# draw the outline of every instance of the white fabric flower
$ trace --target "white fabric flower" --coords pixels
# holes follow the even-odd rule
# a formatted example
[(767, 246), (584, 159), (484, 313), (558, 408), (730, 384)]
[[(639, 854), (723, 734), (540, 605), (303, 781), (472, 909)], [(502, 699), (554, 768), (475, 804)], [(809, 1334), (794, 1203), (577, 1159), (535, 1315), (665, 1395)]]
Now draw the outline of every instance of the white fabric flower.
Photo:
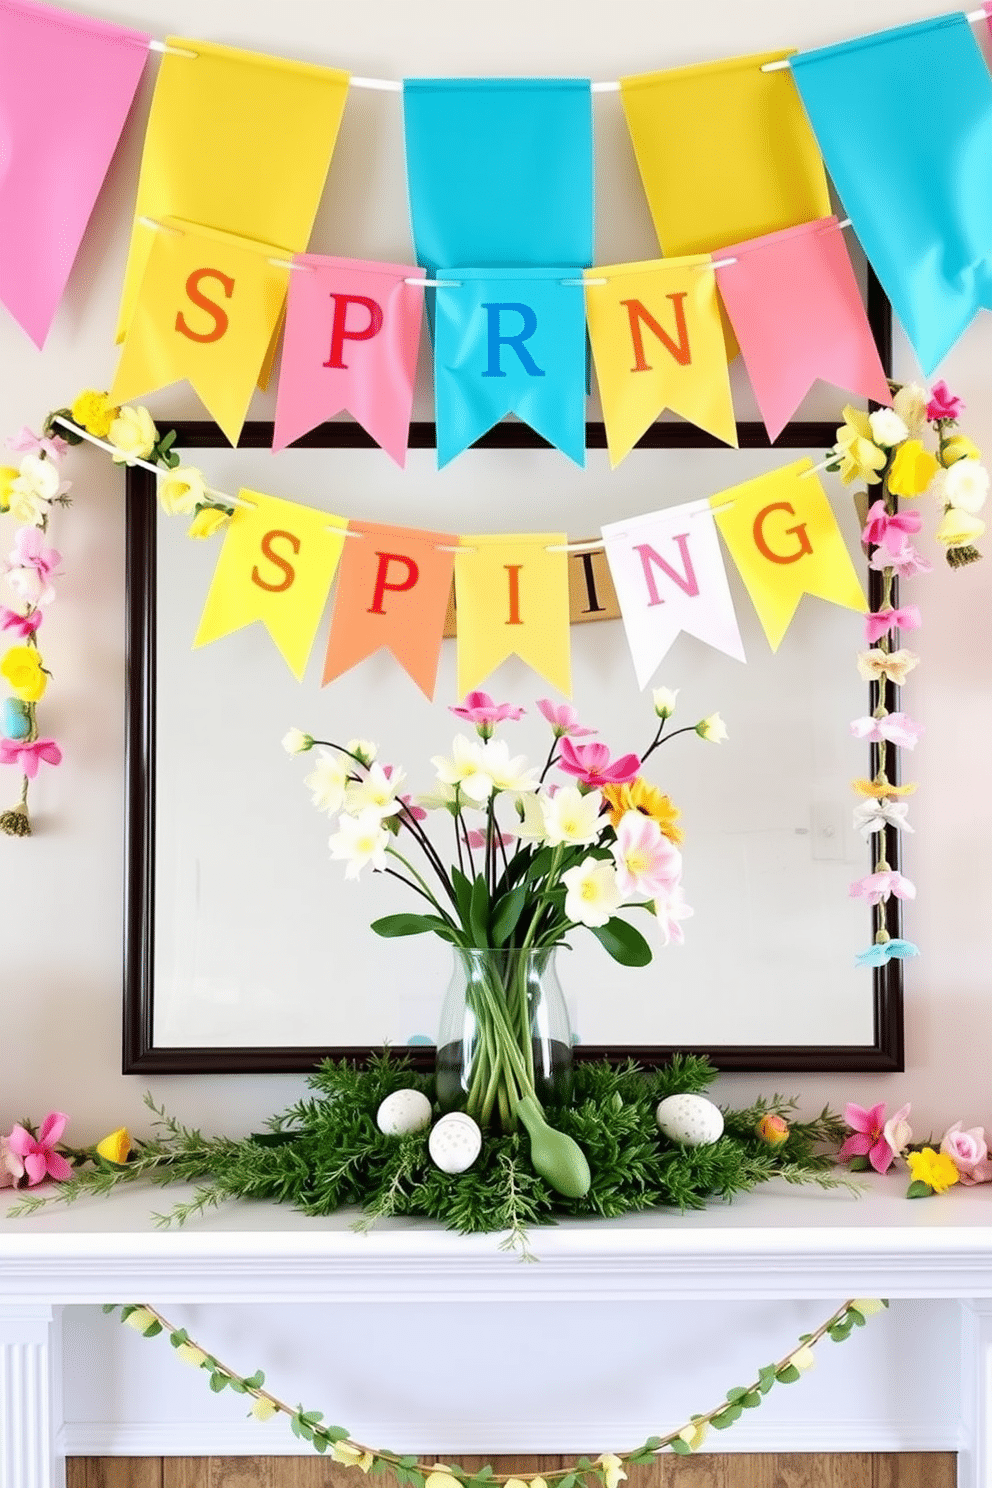
[(602, 796), (599, 791), (592, 791), (584, 795), (575, 787), (570, 786), (558, 790), (552, 795), (539, 798), (544, 818), (546, 831), (546, 841), (553, 846), (562, 844), (574, 846), (590, 843), (596, 839), (602, 826), (600, 819)]
[(158, 440), (158, 431), (147, 409), (142, 406), (123, 406), (113, 421), (108, 434), (108, 442), (112, 444), (117, 452), (112, 456), (114, 463), (132, 465), (139, 459), (146, 459), (152, 452)]
[(908, 803), (904, 801), (866, 799), (855, 806), (853, 814), (853, 825), (859, 830), (866, 841), (875, 833), (890, 825), (901, 831), (912, 833), (913, 829), (908, 822)]
[(349, 741), (346, 746), (347, 752), (356, 757), (368, 768), (378, 756), (378, 746), (372, 741), (356, 738)]
[(206, 502), (206, 489), (204, 476), (200, 470), (191, 466), (179, 466), (174, 469), (164, 472), (158, 479), (158, 494), (160, 505), (167, 515), (191, 515), (199, 504)]
[(910, 434), (914, 436), (921, 432), (926, 422), (926, 410), (929, 400), (929, 396), (926, 390), (917, 384), (911, 383), (900, 388), (893, 397), (893, 409), (902, 420)]
[(461, 795), (476, 803), (487, 800), (493, 791), (493, 780), (483, 763), (483, 748), (481, 742), (462, 735), (454, 737), (451, 757), (434, 756), (431, 761), (436, 771), (436, 777), (443, 785), (459, 787)]
[(948, 504), (972, 514), (977, 513), (985, 503), (990, 483), (989, 473), (979, 461), (971, 458), (957, 460), (943, 474), (941, 495)]
[(567, 886), (564, 911), (569, 921), (595, 928), (605, 925), (619, 906), (621, 899), (616, 873), (612, 864), (588, 857), (580, 864), (562, 873), (562, 882)]
[(654, 899), (654, 908), (664, 945), (684, 943), (684, 934), (680, 921), (694, 915), (693, 909), (685, 903), (681, 884), (677, 884), (670, 892)]
[(24, 456), (19, 467), (19, 474), (11, 483), (8, 497), (10, 514), (18, 521), (25, 524), (39, 526), (48, 514), (50, 502), (69, 486), (61, 481), (58, 469), (54, 462), (39, 455), (30, 453)]
[(652, 698), (655, 714), (660, 720), (665, 721), (674, 714), (679, 690), (662, 687), (653, 690)]
[(520, 840), (544, 843), (548, 841), (548, 827), (544, 807), (544, 803), (548, 798), (531, 794), (519, 798), (518, 808), (522, 813), (521, 823), (515, 828), (515, 834)]
[(439, 782), (437, 788), (432, 792), (419, 795), (415, 797), (415, 804), (428, 811), (444, 809), (454, 816), (460, 805), (472, 806), (476, 803), (463, 803), (457, 789), (452, 785), (444, 784)]
[(380, 813), (374, 808), (367, 808), (356, 817), (342, 815), (339, 820), (339, 830), (328, 839), (332, 858), (347, 862), (345, 878), (357, 879), (363, 867), (370, 863), (374, 871), (384, 871), (386, 867), (386, 848), (390, 840), (389, 832), (382, 824)]
[(373, 763), (365, 779), (350, 785), (346, 791), (345, 808), (350, 814), (357, 815), (367, 810), (374, 810), (380, 818), (395, 814), (401, 809), (402, 803), (398, 797), (399, 787), (406, 781), (406, 772), (401, 768), (393, 768), (388, 775), (382, 765)]
[(317, 809), (333, 815), (343, 808), (348, 781), (349, 763), (345, 756), (321, 750), (315, 767), (303, 782), (312, 790), (312, 802)]
[(288, 753), (293, 755), (307, 751), (312, 748), (314, 741), (312, 736), (295, 727), (288, 730), (281, 742), (284, 749)]
[(909, 435), (908, 427), (894, 408), (881, 408), (868, 416), (874, 442), (884, 448), (890, 448), (904, 441)]
[(522, 755), (510, 756), (508, 744), (504, 740), (492, 738), (482, 744), (483, 767), (491, 777), (494, 789), (500, 791), (531, 792), (538, 790), (537, 771), (533, 768), (528, 768), (526, 757)]

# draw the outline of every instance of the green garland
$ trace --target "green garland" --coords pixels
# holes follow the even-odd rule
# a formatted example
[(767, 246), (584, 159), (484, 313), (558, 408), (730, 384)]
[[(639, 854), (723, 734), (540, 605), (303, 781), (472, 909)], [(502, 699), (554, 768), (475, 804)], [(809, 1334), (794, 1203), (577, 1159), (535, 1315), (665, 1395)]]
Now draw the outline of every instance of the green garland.
[[(510, 1484), (515, 1488), (529, 1488), (518, 1476), (496, 1473), (489, 1464), (470, 1473), (456, 1464), (424, 1464), (417, 1457), (369, 1447), (353, 1440), (345, 1428), (325, 1423), (323, 1412), (290, 1406), (264, 1388), (265, 1376), (261, 1370), (244, 1377), (217, 1359), (148, 1304), (110, 1305), (103, 1308), (105, 1313), (120, 1313), (121, 1319), (147, 1339), (168, 1332), (171, 1345), (186, 1364), (207, 1371), (211, 1390), (217, 1393), (229, 1388), (252, 1399), (249, 1415), (264, 1422), (279, 1413), (289, 1417), (294, 1435), (343, 1464), (376, 1476), (391, 1474), (399, 1488), (452, 1488), (455, 1481), (464, 1488), (482, 1488)], [(825, 1337), (842, 1343), (871, 1316), (889, 1305), (884, 1300), (854, 1299), (844, 1303), (812, 1333), (801, 1335), (798, 1346), (783, 1358), (759, 1369), (750, 1384), (729, 1388), (723, 1400), (706, 1412), (692, 1415), (685, 1425), (663, 1436), (653, 1436), (636, 1449), (622, 1453), (604, 1452), (594, 1461), (582, 1456), (571, 1465), (530, 1479), (531, 1488), (615, 1488), (627, 1477), (626, 1466), (651, 1464), (664, 1450), (687, 1456), (701, 1447), (709, 1427), (720, 1430), (730, 1427), (749, 1409), (757, 1408), (774, 1385), (794, 1383), (815, 1363), (813, 1349)]]
[(383, 1216), (415, 1215), (434, 1219), (460, 1232), (507, 1231), (503, 1246), (528, 1255), (526, 1230), (565, 1217), (608, 1217), (665, 1206), (685, 1210), (702, 1208), (711, 1197), (727, 1199), (772, 1178), (830, 1188), (855, 1186), (831, 1173), (833, 1155), (819, 1151), (825, 1143), (835, 1148), (846, 1131), (841, 1120), (825, 1109), (813, 1122), (791, 1121), (786, 1140), (772, 1148), (755, 1130), (763, 1114), (790, 1115), (796, 1103), (777, 1097), (725, 1115), (725, 1134), (713, 1144), (692, 1148), (676, 1145), (659, 1132), (655, 1117), (656, 1104), (667, 1095), (705, 1091), (717, 1073), (704, 1058), (680, 1055), (654, 1072), (596, 1061), (576, 1064), (570, 1105), (547, 1111), (555, 1126), (576, 1140), (588, 1159), (593, 1178), (588, 1193), (578, 1200), (561, 1197), (533, 1170), (526, 1134), (486, 1135), (479, 1159), (471, 1170), (453, 1177), (440, 1171), (429, 1158), (426, 1131), (399, 1137), (382, 1135), (374, 1121), (381, 1100), (398, 1089), (415, 1088), (434, 1098), (434, 1076), (414, 1073), (406, 1059), (387, 1055), (362, 1068), (346, 1062), (325, 1062), (307, 1079), (311, 1094), (268, 1123), (269, 1130), (240, 1140), (207, 1136), (178, 1122), (146, 1097), (159, 1135), (137, 1142), (126, 1164), (109, 1163), (92, 1149), (64, 1149), (76, 1167), (71, 1179), (42, 1195), (28, 1194), (9, 1213), (27, 1214), (49, 1201), (71, 1202), (82, 1194), (106, 1194), (121, 1184), (146, 1177), (154, 1184), (196, 1183), (194, 1196), (157, 1218), (160, 1223), (183, 1222), (228, 1199), (252, 1199), (291, 1204), (309, 1215), (325, 1215), (348, 1205), (362, 1208), (361, 1229)]

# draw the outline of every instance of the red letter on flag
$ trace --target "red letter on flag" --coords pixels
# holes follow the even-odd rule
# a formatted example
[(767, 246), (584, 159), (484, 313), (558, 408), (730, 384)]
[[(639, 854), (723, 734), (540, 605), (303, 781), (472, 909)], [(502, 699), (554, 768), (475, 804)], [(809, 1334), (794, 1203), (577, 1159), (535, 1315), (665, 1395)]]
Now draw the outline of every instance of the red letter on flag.
[[(362, 341), (371, 339), (379, 333), (383, 324), (383, 313), (380, 305), (374, 299), (364, 296), (330, 292), (334, 303), (334, 315), (331, 338), (330, 358), (322, 365), (335, 370), (349, 370), (343, 360), (343, 349), (345, 340)], [(365, 327), (360, 330), (347, 330), (346, 325), (349, 304), (362, 305), (368, 312), (369, 319)]]
[(691, 364), (691, 353), (684, 307), (685, 291), (666, 296), (673, 304), (679, 341), (675, 342), (639, 300), (633, 299), (620, 301), (627, 308), (635, 356), (635, 365), (630, 371), (637, 372), (653, 370), (645, 360), (641, 327), (642, 320), (667, 349), (679, 365), (685, 366)]
[[(419, 567), (414, 560), (404, 555), (376, 550), (376, 555), (379, 560), (375, 583), (373, 602), (367, 613), (384, 615), (386, 610), (381, 606), (385, 591), (402, 592), (412, 589), (419, 580)], [(407, 572), (405, 578), (398, 582), (389, 582), (387, 577), (389, 565), (392, 561), (406, 565)]]

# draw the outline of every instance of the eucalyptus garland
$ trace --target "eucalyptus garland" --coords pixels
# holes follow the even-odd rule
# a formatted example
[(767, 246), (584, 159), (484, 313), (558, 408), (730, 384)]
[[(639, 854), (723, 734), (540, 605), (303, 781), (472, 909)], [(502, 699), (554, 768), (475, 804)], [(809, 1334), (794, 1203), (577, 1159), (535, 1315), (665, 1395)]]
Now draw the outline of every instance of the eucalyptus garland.
[[(242, 1139), (207, 1137), (177, 1121), (146, 1096), (156, 1135), (135, 1142), (127, 1162), (113, 1163), (92, 1149), (62, 1149), (74, 1167), (70, 1178), (41, 1194), (27, 1194), (9, 1213), (26, 1214), (48, 1202), (109, 1193), (121, 1184), (145, 1178), (156, 1184), (195, 1183), (194, 1195), (157, 1218), (160, 1223), (183, 1222), (228, 1199), (250, 1199), (286, 1203), (316, 1217), (353, 1205), (363, 1210), (359, 1228), (369, 1227), (378, 1217), (413, 1215), (432, 1218), (462, 1233), (506, 1231), (504, 1246), (528, 1255), (527, 1229), (564, 1217), (608, 1217), (665, 1206), (685, 1210), (702, 1208), (710, 1198), (728, 1199), (774, 1177), (829, 1188), (854, 1186), (830, 1171), (845, 1124), (826, 1109), (812, 1121), (789, 1120), (796, 1104), (779, 1096), (724, 1115), (724, 1134), (715, 1142), (695, 1147), (677, 1145), (659, 1131), (655, 1115), (657, 1102), (673, 1094), (700, 1093), (717, 1075), (708, 1060), (686, 1054), (651, 1072), (598, 1060), (576, 1064), (569, 1105), (547, 1110), (557, 1129), (574, 1139), (586, 1154), (593, 1179), (586, 1195), (573, 1200), (556, 1193), (531, 1165), (527, 1134), (485, 1135), (479, 1159), (469, 1171), (454, 1176), (441, 1172), (429, 1158), (427, 1130), (403, 1136), (384, 1135), (376, 1126), (376, 1113), (385, 1097), (400, 1089), (418, 1089), (434, 1101), (434, 1076), (417, 1074), (406, 1059), (389, 1054), (364, 1067), (326, 1060), (308, 1078), (309, 1095), (269, 1121), (267, 1130)], [(777, 1117), (775, 1146), (758, 1129), (767, 1117)]]
[[(455, 1481), (464, 1488), (489, 1488), (494, 1485), (528, 1488), (520, 1476), (496, 1473), (490, 1464), (470, 1473), (456, 1463), (423, 1463), (414, 1455), (401, 1455), (355, 1442), (345, 1428), (326, 1423), (323, 1412), (291, 1406), (264, 1388), (265, 1376), (261, 1369), (243, 1377), (191, 1339), (186, 1329), (176, 1329), (162, 1314), (147, 1304), (110, 1305), (102, 1309), (109, 1314), (119, 1313), (122, 1321), (148, 1339), (168, 1332), (171, 1345), (185, 1363), (207, 1372), (211, 1390), (218, 1394), (227, 1388), (252, 1399), (249, 1416), (264, 1422), (279, 1413), (289, 1418), (294, 1435), (338, 1462), (374, 1476), (392, 1475), (399, 1488), (452, 1488)], [(852, 1299), (839, 1306), (813, 1333), (801, 1335), (797, 1347), (777, 1361), (760, 1368), (751, 1383), (730, 1388), (723, 1399), (706, 1412), (692, 1415), (685, 1425), (662, 1436), (651, 1436), (640, 1446), (627, 1452), (603, 1452), (594, 1461), (584, 1455), (569, 1466), (529, 1479), (529, 1488), (615, 1488), (627, 1477), (627, 1466), (651, 1464), (665, 1450), (688, 1456), (702, 1445), (709, 1427), (719, 1430), (732, 1426), (747, 1410), (757, 1408), (774, 1385), (797, 1382), (815, 1363), (813, 1350), (824, 1337), (842, 1343), (871, 1316), (889, 1306), (886, 1301), (871, 1299)]]

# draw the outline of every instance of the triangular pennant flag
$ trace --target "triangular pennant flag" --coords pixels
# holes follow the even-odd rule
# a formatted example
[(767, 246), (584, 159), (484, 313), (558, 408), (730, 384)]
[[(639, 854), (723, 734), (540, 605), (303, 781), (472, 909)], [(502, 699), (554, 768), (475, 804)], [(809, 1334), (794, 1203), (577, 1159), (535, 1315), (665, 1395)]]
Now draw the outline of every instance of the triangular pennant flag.
[(301, 681), (345, 540), (347, 519), (251, 490), (240, 491), (240, 503), (231, 517), (193, 645), (200, 647), (255, 621), (262, 621), (295, 676)]
[(283, 255), (304, 251), (308, 244), (347, 97), (349, 77), (344, 71), (172, 36), (161, 62), (145, 138), (133, 228), (116, 338), (123, 341), (136, 301), (155, 232), (141, 220), (173, 217), (276, 246)]
[(0, 270), (0, 298), (38, 347), (43, 346), (124, 125), (148, 56), (149, 38), (143, 33), (25, 0), (4, 0), (0, 13), (0, 220), (4, 223)]
[(659, 242), (665, 256), (708, 252), (729, 241), (742, 241), (829, 214), (828, 187), (818, 149), (788, 68), (764, 72), (763, 65), (789, 56), (787, 52), (773, 52), (621, 79), (622, 103)]
[(604, 526), (601, 532), (640, 689), (645, 687), (677, 636), (684, 631), (740, 661), (746, 660), (713, 517), (708, 501), (694, 502)]
[(587, 320), (603, 408), (611, 466), (615, 468), (665, 407), (736, 448), (737, 435), (714, 272), (709, 255), (595, 268), (586, 274)]
[(341, 565), (322, 681), (328, 683), (382, 647), (388, 648), (428, 698), (433, 698), (458, 536), (352, 521)]
[[(793, 58), (792, 69), (832, 179), (868, 259), (879, 279), (928, 377), (982, 306), (992, 307), (992, 80), (965, 15), (957, 13), (852, 40)], [(884, 168), (866, 168), (866, 142), (885, 137)], [(939, 147), (933, 130), (939, 120)]]
[(311, 255), (296, 256), (289, 289), (273, 446), (277, 451), (339, 412), (348, 411), (402, 468), (405, 464), (423, 309), (423, 289), (404, 280), (423, 276), (416, 267)]
[(868, 607), (863, 588), (826, 495), (809, 459), (803, 459), (711, 497), (711, 503), (719, 529), (741, 574), (773, 651), (777, 650), (804, 593), (864, 613)]
[(837, 219), (831, 217), (722, 249), (717, 256), (717, 284), (732, 323), (770, 440), (777, 438), (817, 378), (886, 405), (892, 403), (888, 383)]
[(260, 380), (268, 351), (282, 319), (289, 268), (271, 262), (272, 248), (176, 222), (163, 224), (157, 232), (110, 394), (113, 401), (125, 402), (187, 378), (231, 443), (236, 445), (256, 383)]
[(565, 533), (463, 536), (455, 560), (458, 695), (462, 697), (479, 687), (486, 677), (510, 655), (517, 655), (567, 697), (571, 691), (568, 564)]
[(581, 274), (566, 268), (511, 270), (462, 268), (439, 271), (448, 285), (437, 290), (435, 340), (435, 388), (438, 467), (442, 467), (469, 446), (511, 411), (581, 466), (585, 463), (585, 315)]

